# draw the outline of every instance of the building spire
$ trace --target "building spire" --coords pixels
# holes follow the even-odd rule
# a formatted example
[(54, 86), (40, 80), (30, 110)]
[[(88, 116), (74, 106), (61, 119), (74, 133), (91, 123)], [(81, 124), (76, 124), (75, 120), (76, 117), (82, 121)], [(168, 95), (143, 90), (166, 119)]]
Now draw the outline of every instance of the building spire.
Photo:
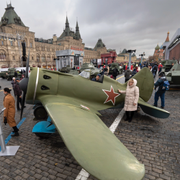
[(169, 33), (170, 35), (169, 31), (167, 34), (167, 38), (166, 38), (165, 42), (169, 42)]
[(68, 28), (69, 28), (69, 24), (67, 14), (66, 16), (66, 20), (65, 27)]
[(80, 38), (81, 40), (81, 36), (79, 30), (78, 21), (76, 19), (76, 26), (75, 39), (79, 40)]
[(76, 31), (79, 31), (78, 21), (76, 21)]

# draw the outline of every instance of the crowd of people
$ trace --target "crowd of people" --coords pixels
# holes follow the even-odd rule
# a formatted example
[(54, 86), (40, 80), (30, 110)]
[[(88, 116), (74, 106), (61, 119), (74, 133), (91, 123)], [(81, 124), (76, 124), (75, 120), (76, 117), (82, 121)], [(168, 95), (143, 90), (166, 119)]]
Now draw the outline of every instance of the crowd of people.
[[(126, 117), (125, 121), (127, 121), (131, 122), (135, 111), (137, 111), (139, 95), (139, 88), (135, 85), (137, 85), (137, 80), (132, 77), (144, 67), (148, 67), (151, 71), (154, 77), (155, 77), (158, 71), (159, 75), (159, 79), (154, 84), (155, 88), (153, 89), (158, 90), (155, 92), (154, 101), (154, 106), (156, 106), (157, 108), (159, 96), (161, 99), (161, 108), (165, 109), (164, 108), (165, 104), (165, 93), (168, 88), (168, 82), (166, 85), (167, 80), (164, 73), (162, 72), (161, 71), (163, 66), (160, 62), (158, 66), (155, 62), (155, 64), (150, 64), (148, 65), (144, 63), (143, 65), (139, 64), (132, 64), (129, 70), (128, 64), (122, 65), (124, 70), (125, 84), (127, 81), (127, 86), (126, 91), (119, 90), (118, 89), (119, 93), (126, 94), (125, 97), (124, 109), (126, 112)], [(18, 130), (19, 132), (19, 130), (16, 125), (15, 119), (15, 97), (16, 99), (16, 103), (17, 111), (20, 111), (22, 107), (22, 90), (21, 90), (19, 85), (20, 79), (17, 77), (13, 77), (11, 84), (12, 84), (12, 89), (14, 93), (14, 97), (13, 97), (10, 92), (12, 90), (8, 88), (4, 88), (4, 99), (3, 103), (5, 108), (6, 108), (4, 112), (4, 125), (9, 124), (9, 126), (13, 128), (13, 132), (12, 136), (19, 136)], [(104, 75), (108, 75), (109, 73), (109, 66), (104, 65), (102, 71), (96, 77), (91, 80), (93, 81), (100, 82), (101, 77)], [(112, 78), (116, 80), (116, 76), (118, 75), (118, 71), (116, 67), (115, 66), (112, 72)]]

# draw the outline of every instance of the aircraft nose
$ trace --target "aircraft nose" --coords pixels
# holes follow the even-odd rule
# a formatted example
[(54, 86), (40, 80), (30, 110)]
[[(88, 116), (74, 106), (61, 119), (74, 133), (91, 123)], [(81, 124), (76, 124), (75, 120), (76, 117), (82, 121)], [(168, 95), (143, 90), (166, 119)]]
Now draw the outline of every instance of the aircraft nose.
[(27, 87), (29, 78), (23, 78), (20, 82), (19, 84), (20, 88), (23, 92), (26, 92), (27, 91)]

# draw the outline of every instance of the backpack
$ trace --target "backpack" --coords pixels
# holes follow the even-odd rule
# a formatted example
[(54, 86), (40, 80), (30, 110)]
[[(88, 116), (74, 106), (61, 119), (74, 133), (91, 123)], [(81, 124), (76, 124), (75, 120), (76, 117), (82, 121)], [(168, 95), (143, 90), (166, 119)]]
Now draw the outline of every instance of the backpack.
[(112, 74), (115, 76), (117, 76), (117, 70), (118, 69), (114, 68)]
[(168, 80), (164, 80), (162, 87), (162, 91), (166, 91), (169, 90), (169, 85), (170, 85)]

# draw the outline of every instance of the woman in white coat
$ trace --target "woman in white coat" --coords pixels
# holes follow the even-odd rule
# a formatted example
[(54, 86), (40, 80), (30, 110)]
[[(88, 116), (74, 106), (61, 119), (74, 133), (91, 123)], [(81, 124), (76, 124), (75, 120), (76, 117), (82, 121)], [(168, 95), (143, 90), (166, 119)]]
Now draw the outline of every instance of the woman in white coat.
[(137, 111), (137, 108), (139, 96), (139, 88), (135, 85), (137, 84), (137, 80), (135, 79), (131, 79), (127, 82), (127, 86), (126, 91), (117, 90), (120, 92), (118, 93), (126, 94), (125, 98), (124, 109), (126, 112), (126, 117), (125, 121), (127, 121), (131, 122), (135, 111)]

